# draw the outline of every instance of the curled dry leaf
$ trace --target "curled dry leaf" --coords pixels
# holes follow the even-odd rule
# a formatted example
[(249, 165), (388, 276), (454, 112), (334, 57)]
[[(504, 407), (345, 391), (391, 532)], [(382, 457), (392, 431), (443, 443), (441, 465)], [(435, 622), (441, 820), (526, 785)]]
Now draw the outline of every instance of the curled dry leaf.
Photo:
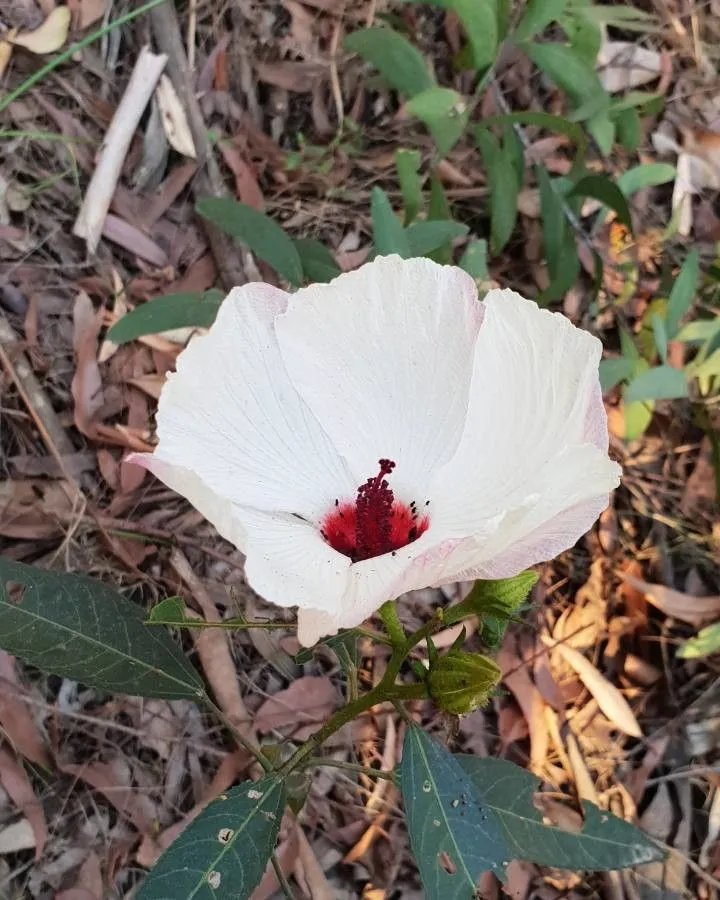
[(720, 595), (698, 597), (661, 585), (647, 582), (627, 572), (624, 575), (624, 580), (637, 590), (643, 592), (647, 600), (667, 615), (699, 628), (704, 624), (717, 620), (720, 615)]
[(94, 851), (90, 851), (89, 855), (78, 871), (76, 882), (73, 886), (56, 894), (54, 900), (103, 900), (104, 892), (100, 859)]
[(627, 701), (617, 688), (613, 685), (578, 651), (563, 644), (555, 643), (543, 634), (543, 641), (556, 652), (573, 668), (597, 702), (599, 707), (605, 715), (618, 729), (631, 736), (638, 738), (642, 737), (642, 732), (635, 716)]
[(57, 51), (64, 45), (68, 35), (71, 19), (71, 10), (66, 6), (57, 6), (48, 16), (40, 27), (31, 32), (22, 32), (15, 35), (13, 42), (16, 46), (20, 46), (36, 54), (47, 54)]
[(156, 96), (162, 116), (162, 123), (168, 143), (179, 153), (194, 160), (197, 156), (194, 143), (185, 110), (169, 77), (163, 73), (160, 78), (156, 90)]
[(610, 93), (615, 93), (641, 86), (658, 79), (662, 70), (662, 55), (658, 51), (646, 48), (630, 42), (604, 40), (598, 53), (596, 65), (598, 69), (598, 76), (604, 88)]
[(546, 761), (549, 744), (549, 738), (544, 715), (545, 700), (530, 677), (527, 663), (518, 655), (515, 645), (515, 634), (511, 629), (506, 636), (497, 659), (503, 673), (503, 682), (514, 695), (526, 721), (530, 732), (530, 769), (535, 772), (540, 772)]
[(254, 722), (256, 729), (263, 733), (292, 726), (294, 735), (297, 740), (305, 740), (324, 722), (337, 706), (338, 698), (336, 690), (329, 678), (308, 676), (297, 679), (286, 689), (268, 698), (257, 711)]
[(12, 56), (13, 48), (12, 42), (17, 33), (16, 29), (12, 29), (7, 35), (6, 39), (0, 40), (0, 77), (3, 76)]

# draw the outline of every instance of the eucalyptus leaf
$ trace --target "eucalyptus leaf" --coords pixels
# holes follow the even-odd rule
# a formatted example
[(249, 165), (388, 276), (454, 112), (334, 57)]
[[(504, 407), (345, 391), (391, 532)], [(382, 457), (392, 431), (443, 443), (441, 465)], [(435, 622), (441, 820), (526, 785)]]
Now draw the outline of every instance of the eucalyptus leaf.
[(494, 254), (499, 254), (511, 237), (517, 217), (517, 200), (520, 188), (512, 153), (508, 152), (508, 146), (501, 146), (496, 137), (485, 126), (479, 125), (475, 132), (475, 139), (481, 153), (486, 171), (490, 192), (491, 222), (491, 249)]
[(172, 294), (156, 298), (140, 305), (125, 315), (109, 329), (107, 336), (109, 340), (117, 344), (122, 344), (143, 336), (185, 327), (208, 328), (213, 323), (225, 294), (216, 290), (210, 290), (203, 294), (185, 293)]
[(533, 795), (539, 789), (540, 779), (507, 760), (458, 754), (455, 758), (471, 781), (476, 796), (494, 815), (508, 844), (511, 858), (577, 871), (601, 871), (616, 870), (664, 858), (662, 850), (634, 826), (615, 816), (601, 811), (591, 803), (583, 803), (585, 822), (581, 833), (572, 833), (543, 824), (541, 813), (534, 806)]
[(477, 798), (471, 778), (451, 754), (416, 726), (411, 726), (406, 730), (400, 773), (400, 784), (410, 842), (428, 900), (472, 900), (476, 895), (477, 884), (481, 874), (488, 869), (504, 881), (506, 867), (510, 859), (508, 841), (495, 815)]
[(393, 211), (388, 197), (382, 189), (376, 186), (372, 191), (371, 200), (371, 215), (373, 227), (373, 239), (376, 251), (379, 255), (397, 254), (404, 258), (410, 258), (412, 254), (410, 243), (405, 229)]
[(262, 877), (276, 843), (286, 798), (285, 781), (277, 775), (270, 775), (256, 782), (248, 781), (234, 787), (207, 806), (179, 835), (149, 873), (136, 896), (136, 900), (168, 900), (172, 898), (192, 898), (196, 900), (247, 900)]
[(199, 214), (220, 229), (243, 243), (254, 253), (294, 286), (299, 287), (303, 281), (303, 266), (297, 250), (292, 240), (278, 224), (263, 213), (250, 206), (228, 198), (206, 197), (197, 202), (196, 209)]
[(406, 97), (410, 98), (434, 87), (434, 81), (429, 72), (422, 55), (406, 38), (389, 28), (381, 27), (356, 30), (347, 36), (344, 43), (347, 50), (357, 53), (378, 70), (388, 84)]
[(638, 191), (646, 188), (660, 185), (674, 181), (676, 174), (675, 166), (665, 163), (649, 163), (633, 167), (622, 173), (617, 180), (617, 185), (627, 198)]
[[(168, 699), (203, 697), (204, 691), (200, 677), (167, 632), (146, 627), (142, 608), (126, 599), (109, 586), (88, 577), (45, 570), (0, 557), (0, 647), (43, 671), (71, 679), (109, 692)], [(22, 595), (18, 601), (9, 585), (22, 585)]]
[(556, 43), (532, 43), (524, 46), (525, 51), (535, 63), (547, 76), (567, 93), (577, 107), (585, 103), (591, 98), (598, 97), (609, 106), (609, 99), (593, 67), (571, 47)]

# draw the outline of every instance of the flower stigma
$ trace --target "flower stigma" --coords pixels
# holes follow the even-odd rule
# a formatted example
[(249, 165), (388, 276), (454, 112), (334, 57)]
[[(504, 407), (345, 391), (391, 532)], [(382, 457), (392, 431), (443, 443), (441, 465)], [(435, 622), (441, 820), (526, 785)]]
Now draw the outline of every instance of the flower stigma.
[(429, 516), (419, 514), (415, 501), (408, 504), (397, 501), (387, 479), (396, 466), (395, 462), (389, 459), (379, 459), (379, 473), (359, 486), (354, 502), (336, 500), (332, 509), (324, 518), (321, 525), (321, 533), (326, 542), (340, 553), (357, 562), (395, 551), (413, 542), (429, 528)]

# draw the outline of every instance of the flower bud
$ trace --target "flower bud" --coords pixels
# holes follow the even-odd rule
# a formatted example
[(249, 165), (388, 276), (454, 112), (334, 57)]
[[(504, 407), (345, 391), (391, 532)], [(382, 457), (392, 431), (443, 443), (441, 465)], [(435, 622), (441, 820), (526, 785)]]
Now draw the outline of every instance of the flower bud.
[(443, 711), (458, 715), (466, 714), (486, 704), (492, 690), (501, 678), (501, 670), (493, 660), (485, 656), (458, 650), (451, 650), (431, 663), (427, 679), (430, 694), (432, 698)]

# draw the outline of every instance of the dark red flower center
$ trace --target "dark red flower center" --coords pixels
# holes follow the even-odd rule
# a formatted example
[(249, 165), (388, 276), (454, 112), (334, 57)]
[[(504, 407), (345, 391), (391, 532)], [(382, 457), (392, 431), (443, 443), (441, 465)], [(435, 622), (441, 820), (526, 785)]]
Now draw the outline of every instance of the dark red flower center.
[(378, 475), (370, 478), (357, 489), (357, 495), (354, 501), (335, 501), (335, 506), (324, 518), (321, 525), (322, 536), (333, 548), (355, 562), (394, 552), (416, 540), (429, 526), (429, 516), (419, 514), (415, 501), (407, 505), (396, 500), (387, 479), (395, 467), (395, 462), (388, 459), (380, 459)]

